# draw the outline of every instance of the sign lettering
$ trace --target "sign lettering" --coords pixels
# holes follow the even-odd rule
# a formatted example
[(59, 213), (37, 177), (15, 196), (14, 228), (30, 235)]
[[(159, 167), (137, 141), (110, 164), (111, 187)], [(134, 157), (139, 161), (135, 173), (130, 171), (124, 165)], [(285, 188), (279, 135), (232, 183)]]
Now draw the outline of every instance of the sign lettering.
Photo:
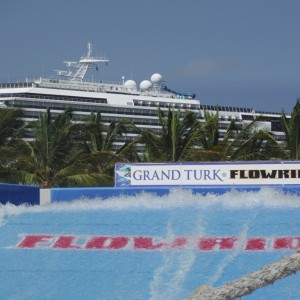
[(47, 249), (60, 250), (64, 249), (83, 250), (160, 250), (165, 250), (186, 249), (204, 251), (227, 251), (232, 250), (255, 251), (269, 251), (292, 250), (300, 250), (300, 237), (251, 237), (242, 239), (236, 236), (230, 237), (177, 237), (170, 240), (166, 240), (153, 237), (129, 236), (95, 236), (57, 235), (45, 234), (43, 235), (21, 235), (21, 239), (15, 248), (30, 249)]

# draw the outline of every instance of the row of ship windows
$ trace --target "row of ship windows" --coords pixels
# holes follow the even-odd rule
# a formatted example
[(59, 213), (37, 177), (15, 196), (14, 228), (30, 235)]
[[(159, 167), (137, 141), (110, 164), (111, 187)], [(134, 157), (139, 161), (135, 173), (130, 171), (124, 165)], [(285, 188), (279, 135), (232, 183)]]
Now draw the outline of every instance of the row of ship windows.
[[(143, 119), (131, 117), (131, 121), (132, 121), (137, 125), (159, 126), (159, 120), (157, 119), (141, 118)], [(102, 118), (101, 118), (104, 123), (110, 123), (113, 121), (119, 121), (123, 119), (122, 117), (108, 116), (102, 115)], [(39, 117), (40, 113), (39, 111), (25, 111), (24, 116), (26, 118), (32, 118), (36, 119)], [(88, 115), (84, 115), (74, 114), (73, 119), (77, 121), (86, 121), (88, 117)], [(52, 112), (52, 116), (55, 117), (61, 113), (59, 112)]]
[[(119, 108), (121, 107), (115, 108), (107, 107), (103, 106), (100, 111), (106, 112), (122, 114), (146, 115), (151, 116), (157, 116), (157, 111), (155, 110), (134, 109), (128, 108)], [(66, 108), (67, 106), (61, 103), (56, 103), (51, 105), (51, 101), (48, 105), (41, 103), (40, 105), (34, 101), (22, 101), (21, 105), (17, 105), (17, 101), (14, 101), (14, 104), (20, 107), (29, 107), (42, 108), (49, 107), (53, 109), (56, 108)], [(91, 102), (92, 99), (96, 103), (107, 103), (107, 99), (81, 98), (66, 97), (56, 96), (58, 97), (53, 96), (53, 99), (58, 100), (64, 100), (68, 99), (68, 101), (73, 101), (77, 99), (76, 101), (87, 102)], [(50, 96), (45, 96), (33, 94), (19, 94), (19, 97), (27, 98), (48, 99), (48, 101)], [(88, 112), (93, 110), (96, 108), (92, 106), (76, 105), (77, 109)], [(253, 120), (255, 116), (251, 115), (243, 115), (243, 120)], [(161, 107), (169, 108), (170, 103), (161, 103)], [(211, 106), (207, 106), (201, 105), (201, 108), (211, 109)], [(0, 96), (10, 97), (13, 95), (11, 94), (3, 94)], [(191, 105), (191, 109), (196, 109), (199, 108), (195, 105)], [(264, 117), (265, 120), (271, 121), (271, 117)], [(221, 115), (220, 118), (222, 120), (226, 120), (225, 116)], [(227, 116), (227, 120), (232, 120), (232, 116)], [(156, 107), (154, 101), (150, 106)], [(196, 112), (196, 115), (199, 119), (200, 114)], [(181, 113), (181, 117), (185, 114)], [(99, 110), (98, 106), (96, 109)], [(141, 106), (146, 106), (145, 104)]]
[(63, 96), (59, 96), (43, 94), (22, 93), (17, 94), (7, 93), (5, 94), (1, 94), (0, 96), (4, 98), (11, 97), (29, 98), (47, 100), (54, 100), (65, 101), (82, 102), (86, 102), (103, 103), (107, 103), (107, 99), (105, 98), (87, 98), (81, 97)]
[[(135, 106), (143, 106), (158, 107), (156, 106), (165, 107), (173, 107), (177, 109), (199, 110), (217, 111), (222, 112), (226, 112), (251, 113), (255, 113), (255, 111), (253, 109), (249, 108), (233, 107), (225, 106), (203, 105), (190, 104), (182, 103), (176, 103), (145, 101), (137, 100), (133, 100)], [(257, 111), (256, 113), (258, 114), (265, 114), (278, 115), (278, 113), (270, 112), (261, 112)], [(249, 119), (253, 119), (253, 116), (249, 115)]]
[[(73, 104), (71, 107), (77, 110), (84, 112), (88, 112), (100, 110), (105, 113), (113, 113), (121, 115), (131, 115), (150, 116), (157, 117), (157, 109), (141, 109), (137, 108), (113, 107), (104, 106), (98, 107), (82, 105), (76, 105), (76, 108)], [(65, 103), (46, 103), (44, 102), (38, 103), (31, 101), (12, 101), (15, 106), (31, 108), (36, 108), (65, 109), (68, 107)], [(225, 117), (221, 115), (220, 118), (223, 121), (228, 121), (232, 120), (232, 116)], [(199, 111), (194, 112), (196, 117), (199, 119), (203, 116)], [(184, 117), (185, 113), (184, 111), (180, 112), (180, 117)], [(241, 119), (236, 119), (237, 121), (241, 121)], [(253, 116), (248, 116), (251, 117), (253, 120)], [(246, 116), (245, 120), (248, 117)]]
[[(157, 116), (157, 109), (139, 109), (135, 108), (115, 107), (102, 106), (82, 105), (73, 105), (69, 107), (82, 112), (86, 112), (97, 111), (99, 110), (104, 113), (108, 113), (124, 115), (128, 115), (153, 116)], [(14, 100), (6, 103), (9, 106), (11, 102), (11, 104), (16, 107), (31, 108), (44, 109), (48, 108), (53, 109), (60, 109), (64, 110), (69, 106), (62, 103), (55, 103), (27, 101), (20, 101)], [(180, 112), (180, 116), (184, 118), (185, 112)], [(195, 113), (196, 117), (200, 118), (200, 112)]]
[(262, 114), (279, 115), (277, 112), (261, 111), (255, 111), (251, 108), (234, 107), (224, 106), (205, 105), (202, 105), (201, 103), (200, 108), (201, 110), (218, 111), (238, 112), (251, 113)]
[[(22, 93), (15, 94), (11, 93), (7, 93), (5, 94), (1, 94), (1, 98), (14, 97), (25, 98), (29, 98), (45, 100), (52, 100), (65, 101), (80, 102), (107, 103), (107, 99), (103, 98), (86, 98), (82, 97), (62, 96), (50, 95), (44, 94)], [(167, 108), (172, 107), (178, 109), (192, 109), (199, 110), (200, 106), (200, 105), (180, 103), (157, 102), (150, 101), (134, 100), (136, 99), (133, 100), (134, 106), (153, 107), (158, 107), (158, 106)]]
[[(128, 136), (125, 135), (117, 138), (117, 143), (121, 143), (122, 144), (128, 142), (132, 142), (138, 136), (136, 135), (132, 135)], [(144, 150), (144, 145), (142, 144), (140, 144), (135, 146), (136, 149), (142, 151)], [(284, 137), (285, 136), (277, 136), (274, 138), (280, 142), (282, 142), (285, 140)], [(219, 140), (222, 141), (225, 135), (225, 132), (220, 131), (219, 134)], [(25, 137), (27, 138), (31, 138), (33, 137), (33, 133), (28, 131)], [(113, 150), (117, 150), (121, 147), (116, 144), (113, 146)], [(158, 129), (157, 131), (159, 131)]]
[[(218, 111), (226, 111), (243, 112), (250, 113), (253, 111), (248, 108), (222, 107), (207, 105), (200, 105), (176, 103), (167, 103), (161, 102), (143, 101), (134, 99), (133, 101), (135, 106), (152, 107), (157, 107), (158, 105), (163, 108), (173, 107), (177, 109), (205, 110)], [(6, 97), (16, 97), (29, 98), (49, 100), (72, 101), (73, 102), (90, 102), (106, 104), (108, 99), (102, 98), (89, 98), (79, 97), (63, 96), (47, 95), (27, 93), (22, 93), (16, 94), (8, 93), (6, 94), (1, 94), (1, 97), (5, 98)], [(246, 119), (250, 120), (254, 119), (252, 115), (244, 115), (243, 118), (245, 121)], [(124, 108), (124, 112), (122, 112), (120, 108), (121, 113), (131, 113), (132, 110)], [(141, 115), (145, 115), (145, 110), (141, 110)], [(152, 110), (146, 115), (154, 115)], [(32, 105), (36, 106), (36, 102), (32, 102)], [(225, 117), (221, 115), (221, 119), (225, 119)], [(54, 105), (58, 106), (59, 104)], [(138, 114), (138, 110), (136, 110)]]
[[(143, 101), (134, 99), (133, 101), (135, 106), (144, 106), (157, 107), (158, 105), (161, 107), (173, 107), (179, 109), (188, 109), (216, 111), (241, 112), (250, 113), (254, 113), (253, 109), (249, 108), (223, 106), (205, 105), (201, 104), (201, 105), (181, 103), (175, 103), (171, 104), (167, 102), (163, 102)], [(1, 98), (10, 97), (18, 97), (29, 98), (59, 100), (67, 101), (84, 102), (107, 103), (107, 99), (103, 98), (86, 98), (82, 97), (62, 96), (49, 95), (45, 94), (23, 93), (8, 93), (4, 94), (0, 94)], [(32, 83), (23, 83), (17, 87), (32, 86)], [(0, 84), (0, 89), (1, 87), (5, 88), (10, 87), (11, 84)], [(279, 114), (272, 112), (258, 112), (256, 113), (269, 114)]]
[[(158, 119), (140, 118), (134, 118), (134, 116), (130, 118), (136, 125), (157, 126), (154, 130), (158, 132), (160, 127), (160, 123)], [(104, 113), (102, 116), (102, 121), (106, 123), (109, 123), (113, 121), (119, 121), (123, 118), (119, 116), (106, 116)], [(25, 117), (30, 118), (38, 118), (41, 112), (37, 111), (25, 111)], [(88, 115), (76, 114), (73, 115), (74, 120), (79, 121), (86, 121), (88, 117)], [(226, 130), (228, 126), (228, 122), (227, 124), (220, 123), (218, 127), (222, 130)], [(242, 123), (240, 123), (235, 125), (237, 130), (242, 129)], [(55, 117), (60, 114), (58, 112), (52, 112), (53, 117)], [(201, 123), (204, 124), (204, 119), (200, 119)], [(132, 132), (130, 129), (128, 132)]]
[[(79, 102), (89, 102), (96, 103), (107, 104), (107, 99), (103, 98), (89, 98), (79, 97), (63, 96), (47, 95), (27, 93), (11, 94), (13, 93), (7, 93), (5, 94), (1, 94), (1, 98), (16, 97), (21, 98), (33, 99), (50, 100), (64, 101)], [(178, 109), (199, 110), (200, 106), (199, 105), (178, 103), (158, 102), (149, 101), (133, 100), (134, 104), (134, 106), (153, 107), (157, 107), (159, 106), (163, 108), (167, 108), (172, 107)]]
[(163, 107), (167, 108), (172, 107), (178, 109), (185, 109), (192, 110), (190, 109), (198, 110), (200, 109), (200, 105), (191, 104), (183, 103), (177, 103), (159, 102), (150, 101), (138, 100), (135, 99), (133, 100), (134, 106), (157, 107)]
[[(156, 119), (133, 119), (132, 121), (137, 125), (151, 126), (151, 129), (156, 132), (160, 132), (160, 125), (158, 120)], [(122, 119), (118, 117), (106, 116), (102, 116), (102, 121), (109, 124), (113, 121), (119, 121)], [(219, 128), (221, 129), (219, 132), (219, 138), (223, 138), (227, 129), (228, 125), (224, 124), (220, 124)], [(25, 112), (25, 118), (38, 118), (38, 117), (40, 113), (38, 112)], [(74, 119), (78, 121), (85, 121), (86, 119), (87, 118), (81, 115), (74, 115)], [(124, 137), (121, 137), (119, 141), (123, 142), (134, 139), (134, 136), (128, 136)], [(279, 141), (283, 141), (285, 140), (284, 135), (277, 135), (273, 137)], [(242, 124), (237, 124), (236, 129), (236, 130), (240, 130), (243, 128)], [(53, 113), (53, 117), (55, 117), (60, 114), (58, 113)], [(133, 133), (133, 131), (129, 127), (128, 132), (129, 133)], [(32, 137), (30, 133), (28, 133), (28, 137)], [(153, 128), (153, 126), (157, 126), (157, 128)]]
[(31, 87), (33, 86), (33, 82), (23, 82), (21, 83), (2, 83), (0, 84), (0, 88), (16, 88), (27, 87)]
[(222, 106), (204, 105), (200, 105), (200, 109), (204, 110), (217, 111), (221, 111), (238, 112), (243, 112), (252, 113), (253, 111), (253, 109), (248, 108), (230, 107), (226, 106)]
[[(100, 108), (100, 112), (105, 114), (106, 113), (122, 115), (130, 115), (130, 118), (134, 118), (134, 116), (157, 116), (157, 110), (129, 109), (131, 108), (116, 108), (104, 106)], [(37, 108), (44, 109), (48, 108), (53, 109), (59, 109), (64, 110), (67, 106), (61, 103), (57, 103), (52, 105), (48, 105), (49, 103), (43, 102), (39, 103), (28, 101), (12, 101), (13, 107), (32, 108)], [(159, 125), (156, 119), (149, 119), (145, 120), (140, 118), (136, 118), (134, 123), (141, 125)], [(88, 106), (76, 105), (76, 110), (83, 112), (88, 112), (95, 111), (99, 110), (99, 107), (92, 106)], [(282, 131), (282, 127), (281, 123), (274, 120), (268, 120), (271, 121), (271, 131)], [(40, 112), (27, 112), (27, 114), (31, 114), (30, 118), (31, 117), (37, 118)], [(226, 123), (220, 123), (220, 128), (224, 129), (228, 128)], [(83, 120), (87, 118), (83, 115), (79, 115), (78, 113), (77, 118)], [(196, 113), (196, 117), (203, 120), (202, 116), (198, 113)], [(180, 116), (184, 117), (185, 113), (181, 111)], [(116, 120), (119, 120), (123, 117), (116, 117), (115, 116)], [(113, 118), (110, 116), (108, 122)], [(222, 120), (227, 121), (223, 118), (219, 118)], [(236, 121), (242, 121), (241, 119)], [(227, 119), (230, 121), (230, 118)], [(9, 105), (9, 101), (7, 104)]]
[[(4, 98), (7, 97), (13, 97), (28, 98), (48, 100), (70, 101), (75, 102), (84, 102), (103, 103), (107, 103), (107, 99), (105, 98), (88, 98), (80, 97), (64, 96), (60, 96), (45, 94), (23, 93), (16, 94), (8, 93), (7, 94), (3, 94), (0, 96)], [(192, 109), (199, 110), (200, 106), (200, 105), (181, 103), (156, 102), (150, 101), (145, 101), (133, 99), (134, 106), (157, 107), (157, 106), (169, 108), (169, 107), (173, 107), (177, 109)]]
[[(118, 138), (118, 142), (124, 143), (127, 142), (133, 141), (136, 137), (138, 135), (132, 135), (128, 136), (124, 135), (125, 136), (122, 136)], [(224, 137), (226, 132), (224, 131), (220, 131), (219, 134), (219, 140), (222, 140)], [(282, 141), (281, 142), (285, 140), (284, 136), (277, 136), (274, 138), (278, 141)], [(159, 129), (157, 129), (156, 132), (159, 132)]]

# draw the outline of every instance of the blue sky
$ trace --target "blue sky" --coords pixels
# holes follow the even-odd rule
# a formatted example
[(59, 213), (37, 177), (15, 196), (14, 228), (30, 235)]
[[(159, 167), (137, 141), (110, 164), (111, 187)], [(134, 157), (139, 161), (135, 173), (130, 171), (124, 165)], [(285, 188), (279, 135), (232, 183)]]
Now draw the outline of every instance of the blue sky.
[(1, 0), (0, 34), (0, 81), (10, 81), (44, 75), (54, 75), (53, 69), (62, 69), (64, 60), (78, 60), (86, 51), (88, 41), (93, 42), (95, 55), (106, 55), (110, 60), (108, 67), (104, 66), (88, 75), (102, 80), (121, 81), (122, 76), (140, 82), (157, 72), (161, 74), (169, 88), (182, 92), (196, 93), (199, 100), (204, 104), (247, 107), (253, 108), (258, 111), (283, 111), (290, 112), (300, 96), (300, 28), (299, 23), (300, 1), (296, 0), (171, 0), (153, 0), (149, 1), (139, 0), (44, 0)]

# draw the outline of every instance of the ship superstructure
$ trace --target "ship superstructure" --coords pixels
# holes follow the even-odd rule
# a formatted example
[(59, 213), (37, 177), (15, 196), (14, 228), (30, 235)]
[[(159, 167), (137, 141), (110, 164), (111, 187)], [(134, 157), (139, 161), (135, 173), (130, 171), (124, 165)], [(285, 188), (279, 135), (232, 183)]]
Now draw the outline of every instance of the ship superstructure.
[[(87, 70), (94, 65), (97, 69), (100, 63), (109, 63), (108, 57), (92, 57), (92, 44), (88, 43), (87, 56), (81, 57), (80, 62), (66, 61), (67, 71), (57, 71), (57, 77), (51, 78), (41, 77), (35, 80), (0, 84), (0, 102), (7, 107), (16, 107), (24, 109), (26, 121), (30, 121), (38, 118), (41, 112), (49, 108), (54, 116), (62, 112), (68, 107), (72, 107), (74, 119), (80, 121), (85, 121), (92, 112), (100, 111), (104, 123), (109, 124), (113, 121), (118, 121), (125, 118), (132, 121), (141, 128), (151, 128), (159, 131), (160, 127), (157, 112), (158, 105), (164, 112), (171, 108), (180, 110), (182, 116), (188, 111), (192, 111), (200, 121), (204, 123), (204, 110), (214, 113), (218, 112), (220, 120), (220, 128), (221, 138), (231, 120), (235, 120), (237, 126), (241, 128), (259, 115), (263, 115), (265, 120), (258, 124), (259, 128), (266, 129), (273, 132), (277, 140), (284, 141), (284, 136), (280, 124), (280, 113), (271, 113), (256, 111), (251, 108), (228, 107), (202, 104), (193, 94), (186, 94), (178, 93), (166, 87), (162, 76), (157, 73), (153, 74), (150, 79), (141, 81), (139, 85), (133, 80), (125, 80), (124, 76), (121, 82), (117, 83), (105, 82), (90, 82), (84, 80)], [(130, 133), (119, 139), (116, 148), (120, 147), (124, 142), (135, 139), (135, 135)]]

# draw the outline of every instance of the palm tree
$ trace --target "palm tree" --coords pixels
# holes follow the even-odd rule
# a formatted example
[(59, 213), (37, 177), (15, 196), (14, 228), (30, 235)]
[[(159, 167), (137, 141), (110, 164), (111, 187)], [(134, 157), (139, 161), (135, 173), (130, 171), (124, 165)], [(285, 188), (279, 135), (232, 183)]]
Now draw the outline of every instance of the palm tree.
[(23, 116), (23, 112), (21, 109), (17, 109), (2, 107), (0, 109), (0, 180), (3, 182), (11, 182), (12, 178), (11, 168), (16, 159), (18, 152), (17, 146), (19, 138), (24, 132), (24, 128), (25, 124), (22, 118)]
[[(230, 156), (231, 160), (242, 161), (253, 161), (262, 160), (266, 161), (272, 159), (282, 159), (287, 158), (286, 153), (281, 145), (276, 141), (271, 133), (265, 130), (261, 130), (257, 131), (254, 131), (247, 136), (242, 137), (244, 138), (239, 137), (239, 133), (230, 146), (228, 146), (228, 151), (231, 152)], [(251, 128), (252, 124), (249, 124)], [(243, 133), (243, 131), (240, 132)]]
[(258, 123), (264, 120), (263, 116), (260, 115), (255, 117), (252, 121), (245, 125), (242, 129), (235, 131), (231, 132), (226, 140), (227, 146), (226, 152), (228, 156), (231, 160), (240, 161), (270, 160), (271, 159), (282, 158), (285, 156), (285, 152), (282, 147), (274, 138), (272, 133), (267, 130), (263, 129), (259, 129)]
[(137, 128), (129, 121), (125, 120), (121, 120), (117, 122), (112, 122), (107, 126), (102, 123), (101, 114), (98, 110), (97, 114), (92, 112), (85, 126), (85, 157), (82, 159), (90, 171), (111, 176), (111, 184), (113, 183), (114, 167), (116, 162), (124, 162), (135, 161), (139, 158), (134, 148), (136, 141), (124, 143), (123, 147), (117, 148), (116, 145), (117, 138), (124, 136), (129, 128)]
[(200, 130), (202, 134), (199, 134), (199, 147), (191, 150), (189, 156), (189, 160), (198, 161), (222, 161), (227, 160), (227, 156), (226, 151), (227, 145), (226, 141), (231, 137), (234, 127), (234, 123), (232, 121), (228, 127), (222, 142), (220, 139), (219, 120), (219, 113), (214, 114), (209, 112), (205, 110), (204, 115), (205, 122), (202, 126)]
[(254, 119), (243, 127), (239, 128), (234, 120), (230, 122), (222, 138), (220, 138), (219, 119), (218, 111), (214, 114), (204, 111), (205, 123), (202, 128), (203, 133), (200, 140), (201, 149), (194, 149), (191, 153), (191, 157), (193, 160), (206, 161), (226, 161), (267, 160), (271, 158), (282, 158), (285, 154), (282, 148), (273, 137), (271, 133), (265, 130), (257, 130), (257, 123), (262, 120), (262, 116), (255, 117)]
[(189, 156), (189, 151), (198, 145), (199, 135), (202, 134), (201, 130), (201, 125), (194, 114), (190, 111), (186, 112), (182, 120), (180, 117), (180, 111), (177, 111), (169, 109), (166, 117), (158, 106), (158, 116), (161, 127), (161, 131), (155, 131), (151, 129), (146, 129), (141, 132), (141, 138), (137, 141), (145, 144), (145, 148), (147, 160), (153, 162), (174, 162), (187, 160)]
[(57, 186), (92, 186), (110, 183), (110, 178), (101, 174), (90, 173), (84, 162), (85, 155), (83, 139), (85, 127), (81, 124), (76, 124), (72, 122), (72, 112), (68, 109), (53, 119), (49, 109), (41, 114), (38, 120), (30, 125), (34, 134), (34, 141), (23, 140), (20, 149), (22, 154), (20, 158), (14, 166), (15, 176), (21, 183), (39, 185), (43, 188), (49, 188)]
[(292, 111), (291, 116), (289, 119), (284, 112), (283, 112), (281, 117), (283, 129), (285, 133), (286, 150), (287, 152), (288, 158), (292, 160), (298, 160), (300, 157), (300, 99), (297, 99), (297, 101)]

